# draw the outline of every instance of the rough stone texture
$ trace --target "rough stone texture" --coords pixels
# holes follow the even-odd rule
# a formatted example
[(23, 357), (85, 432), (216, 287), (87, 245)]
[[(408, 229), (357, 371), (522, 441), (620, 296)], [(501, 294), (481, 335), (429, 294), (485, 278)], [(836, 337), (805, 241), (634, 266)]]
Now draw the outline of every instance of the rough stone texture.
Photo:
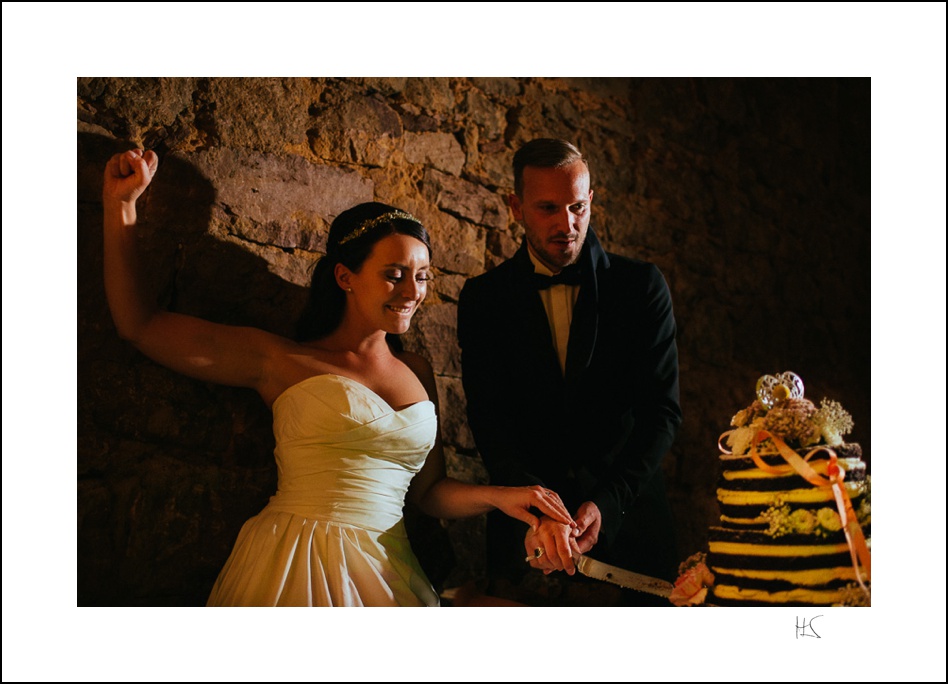
[(475, 87), (465, 92), (460, 107), (461, 111), (470, 117), (470, 121), (477, 126), (471, 130), (477, 130), (480, 138), (487, 140), (497, 140), (502, 136), (506, 125), (506, 109), (501, 105), (496, 103)]
[(216, 148), (185, 156), (184, 160), (208, 178), (215, 179), (215, 203), (230, 220), (231, 233), (259, 243), (291, 248), (300, 247), (305, 235), (327, 231), (332, 219), (353, 204), (373, 200), (373, 183), (356, 172), (348, 169), (314, 164), (297, 156), (277, 156), (224, 148)]
[(315, 155), (328, 161), (363, 164), (369, 166), (384, 166), (395, 150), (399, 148), (404, 130), (398, 113), (379, 96), (351, 93), (349, 88), (341, 87), (337, 89), (330, 87), (325, 90), (326, 97), (316, 108), (316, 114), (309, 130), (310, 145)]
[(425, 195), (443, 211), (463, 219), (488, 227), (500, 229), (506, 228), (508, 221), (508, 211), (502, 198), (478, 185), (448, 175), (433, 169), (426, 170), (423, 183)]
[[(306, 144), (309, 121), (308, 107), (319, 97), (320, 87), (309, 79), (259, 78), (208, 78), (204, 98), (210, 124), (217, 135), (216, 141), (221, 147), (231, 149), (249, 148), (258, 151), (283, 152), (287, 147)], [(230, 96), (234, 89), (241, 93), (240, 97)]]
[(413, 320), (412, 330), (406, 333), (405, 340), (410, 341), (411, 347), (422, 353), (429, 359), (436, 374), (460, 377), (460, 357), (457, 339), (457, 304), (429, 301), (424, 303)]
[[(438, 378), (448, 473), (481, 484), (488, 481), (465, 419), (456, 332), (456, 300), (464, 281), (514, 254), (522, 235), (503, 198), (512, 189), (511, 158), (519, 143), (538, 136), (562, 136), (577, 142), (589, 158), (594, 192), (593, 223), (609, 250), (657, 263), (671, 286), (678, 323), (684, 424), (664, 466), (678, 523), (681, 558), (703, 547), (707, 525), (715, 520), (716, 441), (735, 411), (749, 403), (758, 375), (792, 369), (803, 377), (810, 399), (836, 398), (852, 413), (856, 426), (851, 438), (861, 443), (870, 461), (869, 79), (399, 78), (77, 78), (78, 394), (78, 605), (202, 605), (244, 521), (264, 506), (276, 483), (270, 413), (254, 392), (196, 382), (159, 367), (117, 338), (105, 303), (101, 270), (101, 174), (110, 154), (139, 144), (156, 149), (162, 160), (157, 180), (140, 203), (146, 284), (163, 304), (177, 311), (291, 335), (332, 218), (350, 205), (373, 198), (409, 210), (431, 228), (436, 276), (428, 300), (402, 341), (431, 360)], [(483, 575), (483, 518), (440, 523), (408, 511), (407, 521), (423, 562), (436, 585), (450, 586)]]
[(199, 89), (198, 80), (187, 78), (149, 78), (127, 79), (103, 78), (77, 78), (77, 119), (101, 126), (116, 136), (140, 144), (146, 143), (153, 146), (157, 140), (166, 138), (169, 130), (180, 119), (189, 120), (189, 110)]
[(450, 444), (470, 452), (475, 450), (474, 439), (465, 419), (466, 411), (466, 401), (460, 378), (444, 375), (439, 378), (439, 401), (442, 418), (442, 434), (445, 441)]
[(457, 303), (460, 292), (466, 280), (465, 276), (461, 275), (441, 274), (432, 282), (431, 290), (436, 293), (440, 300), (446, 300), (452, 302)]
[(451, 80), (447, 78), (423, 78), (407, 78), (404, 89), (405, 99), (425, 111), (437, 116), (450, 116), (456, 100), (454, 90), (451, 85)]
[(465, 161), (465, 156), (456, 138), (449, 133), (417, 133), (407, 132), (405, 136), (404, 149), (406, 160), (412, 163), (429, 164), (437, 169), (456, 176), (460, 174)]
[(429, 220), (427, 223), (434, 251), (431, 263), (440, 270), (452, 273), (469, 274), (483, 271), (486, 235), (484, 230), (466, 221), (460, 220), (447, 213), (437, 212), (433, 220)]

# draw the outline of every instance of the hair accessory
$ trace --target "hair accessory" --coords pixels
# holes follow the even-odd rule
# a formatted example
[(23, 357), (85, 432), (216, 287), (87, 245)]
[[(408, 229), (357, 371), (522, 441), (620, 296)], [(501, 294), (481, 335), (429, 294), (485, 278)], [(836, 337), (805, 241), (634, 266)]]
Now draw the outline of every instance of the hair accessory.
[(396, 210), (365, 221), (356, 229), (338, 241), (337, 245), (342, 245), (361, 236), (361, 235), (382, 223), (394, 219), (402, 219), (409, 220), (422, 225), (420, 221), (409, 213), (400, 210)]

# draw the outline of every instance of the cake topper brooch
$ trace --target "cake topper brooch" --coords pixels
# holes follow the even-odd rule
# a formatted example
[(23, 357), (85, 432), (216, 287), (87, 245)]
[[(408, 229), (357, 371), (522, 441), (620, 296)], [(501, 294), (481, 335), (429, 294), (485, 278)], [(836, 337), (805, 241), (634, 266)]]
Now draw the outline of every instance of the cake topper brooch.
[(771, 409), (777, 401), (788, 398), (804, 398), (804, 386), (801, 378), (790, 370), (778, 375), (765, 375), (759, 378), (756, 387), (756, 393), (759, 400), (767, 409)]
[[(795, 448), (814, 447), (820, 445), (835, 447), (843, 445), (843, 436), (853, 429), (853, 421), (848, 412), (837, 402), (824, 398), (819, 409), (804, 394), (804, 383), (798, 375), (790, 371), (778, 374), (760, 376), (756, 386), (756, 399), (752, 404), (738, 412), (731, 420), (732, 430), (724, 433), (718, 441), (723, 453), (741, 457), (749, 451), (755, 442), (761, 442), (763, 446), (771, 446), (776, 443), (768, 439), (772, 434)], [(729, 448), (723, 446), (721, 442), (725, 437)], [(763, 437), (759, 436), (762, 430), (769, 434)]]

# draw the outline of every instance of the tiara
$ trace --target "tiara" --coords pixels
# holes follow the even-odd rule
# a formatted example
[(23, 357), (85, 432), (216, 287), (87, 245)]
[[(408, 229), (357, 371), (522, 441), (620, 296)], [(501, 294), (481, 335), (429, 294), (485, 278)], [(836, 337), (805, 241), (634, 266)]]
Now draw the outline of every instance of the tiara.
[(384, 222), (394, 219), (403, 219), (412, 221), (422, 226), (420, 221), (409, 213), (399, 210), (389, 212), (385, 213), (375, 218), (367, 220), (361, 224), (358, 228), (338, 241), (337, 245), (342, 245), (361, 236), (366, 232)]

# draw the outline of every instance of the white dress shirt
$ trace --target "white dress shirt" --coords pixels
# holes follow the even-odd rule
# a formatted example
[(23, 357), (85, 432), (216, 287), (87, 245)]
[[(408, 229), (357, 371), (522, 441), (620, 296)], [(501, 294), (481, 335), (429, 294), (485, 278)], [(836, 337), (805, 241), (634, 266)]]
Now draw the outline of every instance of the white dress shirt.
[[(554, 347), (559, 359), (561, 370), (565, 374), (565, 367), (570, 327), (575, 303), (580, 289), (579, 285), (556, 284), (546, 289), (540, 289), (538, 293), (544, 306), (550, 326)], [(547, 276), (552, 276), (553, 272), (538, 260), (528, 248), (529, 256), (534, 265), (535, 272)]]

